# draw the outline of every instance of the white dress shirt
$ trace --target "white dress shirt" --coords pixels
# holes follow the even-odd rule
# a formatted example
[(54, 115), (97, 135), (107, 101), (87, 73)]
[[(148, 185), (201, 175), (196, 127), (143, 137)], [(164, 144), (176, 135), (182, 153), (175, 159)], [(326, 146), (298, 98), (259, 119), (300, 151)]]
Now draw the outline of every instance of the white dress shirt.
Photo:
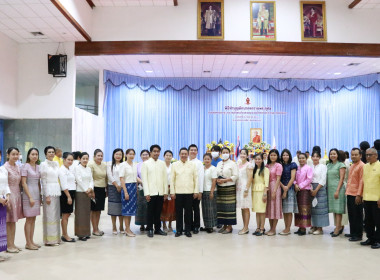
[(59, 166), (58, 162), (54, 161), (46, 160), (40, 164), (40, 169), (42, 188), (42, 194), (45, 196), (60, 196), (61, 194), (61, 188), (59, 182)]
[(221, 186), (228, 186), (235, 185), (239, 175), (238, 168), (235, 162), (234, 162), (229, 159), (226, 161), (220, 161), (217, 166), (217, 173), (218, 177), (220, 176), (226, 179), (230, 178), (233, 180), (222, 184), (218, 184)]
[(76, 186), (75, 177), (73, 169), (69, 169), (62, 165), (59, 169), (59, 178), (61, 189), (62, 191), (66, 190), (70, 191), (74, 191), (76, 190)]
[(150, 158), (142, 164), (141, 173), (142, 180), (143, 184), (144, 196), (155, 196), (160, 195), (158, 196), (168, 195), (167, 169), (165, 162), (161, 160), (155, 160), (152, 158)]
[(120, 186), (121, 182), (120, 181), (120, 177), (119, 173), (120, 167), (121, 164), (116, 164), (114, 165), (112, 170), (111, 171), (112, 162), (108, 162), (107, 165), (107, 171), (108, 185), (112, 185), (115, 181), (116, 183), (116, 184)]
[(297, 165), (298, 167), (300, 165), (298, 159), (298, 158), (296, 155), (294, 158), (293, 156), (292, 162), (295, 162)]
[(129, 183), (136, 183), (137, 181), (137, 165), (134, 161), (132, 165), (132, 167), (128, 162), (124, 162), (120, 164), (119, 169), (119, 178), (124, 177), (124, 180), (126, 184)]
[(192, 162), (188, 160), (184, 162), (180, 160), (172, 164), (171, 173), (170, 194), (190, 194), (199, 193), (198, 180), (198, 173), (196, 165)]
[(11, 193), (8, 182), (8, 173), (7, 169), (3, 166), (1, 166), (0, 169), (0, 197), (4, 199), (5, 198), (7, 194), (11, 194)]
[[(217, 169), (216, 167), (211, 165), (209, 168), (204, 168), (204, 182), (203, 191), (207, 192), (211, 191), (212, 185), (212, 181), (213, 179), (217, 179)], [(216, 191), (216, 188), (215, 189)]]
[(204, 175), (204, 167), (203, 162), (196, 158), (193, 159), (189, 161), (193, 162), (196, 166), (198, 171), (198, 179), (199, 193), (203, 193)]
[(76, 166), (74, 170), (75, 177), (76, 183), (76, 187), (77, 192), (85, 192), (89, 189), (93, 189), (94, 187), (93, 179), (92, 175), (92, 171), (90, 167), (84, 167), (84, 166), (80, 164), (81, 165)]
[(319, 163), (321, 164), (315, 165), (312, 166), (313, 170), (313, 176), (312, 183), (317, 183), (323, 186), (327, 185), (326, 184), (327, 172), (327, 166), (323, 164)]

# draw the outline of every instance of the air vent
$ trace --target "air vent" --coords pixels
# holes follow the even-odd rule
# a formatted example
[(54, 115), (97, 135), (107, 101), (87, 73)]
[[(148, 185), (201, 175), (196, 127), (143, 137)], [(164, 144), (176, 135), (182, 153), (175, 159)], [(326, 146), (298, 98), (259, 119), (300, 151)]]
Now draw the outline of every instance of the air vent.
[(347, 66), (357, 66), (361, 64), (362, 63), (351, 63), (347, 64)]
[(212, 72), (208, 70), (202, 72), (205, 73), (207, 74)]
[(278, 73), (280, 74), (286, 74), (287, 72), (282, 71), (280, 72)]
[(37, 32), (30, 32), (32, 35), (36, 37), (44, 36), (46, 35), (41, 32), (35, 31)]
[(142, 64), (150, 64), (150, 61), (148, 60), (140, 60), (139, 63)]
[(245, 64), (251, 64), (255, 65), (258, 64), (258, 61), (246, 61)]

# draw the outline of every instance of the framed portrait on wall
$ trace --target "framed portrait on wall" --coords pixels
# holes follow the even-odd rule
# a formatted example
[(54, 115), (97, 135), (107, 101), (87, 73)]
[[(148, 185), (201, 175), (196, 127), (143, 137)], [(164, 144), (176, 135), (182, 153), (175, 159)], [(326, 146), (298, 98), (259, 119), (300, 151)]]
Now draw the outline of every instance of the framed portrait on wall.
[(276, 40), (276, 3), (273, 1), (250, 1), (251, 27), (250, 25), (251, 35), (251, 40)]
[(260, 128), (251, 128), (250, 131), (250, 141), (251, 141), (256, 144), (257, 143), (261, 143), (263, 141), (262, 136), (262, 129)]
[(301, 19), (301, 27), (302, 41), (327, 41), (327, 36), (326, 13), (326, 6), (325, 1), (300, 1)]
[(198, 10), (197, 14), (198, 20), (198, 39), (224, 39), (224, 0), (207, 0), (209, 1), (198, 0)]

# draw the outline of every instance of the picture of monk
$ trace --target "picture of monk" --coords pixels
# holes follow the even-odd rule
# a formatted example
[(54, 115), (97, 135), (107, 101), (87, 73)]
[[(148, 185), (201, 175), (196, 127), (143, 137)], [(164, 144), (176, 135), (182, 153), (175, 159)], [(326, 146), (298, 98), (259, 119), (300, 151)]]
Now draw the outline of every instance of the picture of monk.
[(255, 129), (251, 129), (250, 133), (251, 137), (250, 137), (252, 142), (255, 143), (261, 143), (262, 141), (262, 129), (258, 128), (253, 128)]

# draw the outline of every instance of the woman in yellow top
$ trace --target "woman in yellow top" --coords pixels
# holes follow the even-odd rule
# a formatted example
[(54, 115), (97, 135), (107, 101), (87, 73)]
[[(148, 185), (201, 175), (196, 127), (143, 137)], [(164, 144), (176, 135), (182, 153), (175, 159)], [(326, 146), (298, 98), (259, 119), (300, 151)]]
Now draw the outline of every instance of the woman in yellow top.
[(252, 212), (256, 212), (257, 230), (252, 234), (258, 236), (262, 236), (265, 232), (264, 223), (265, 225), (265, 218), (267, 199), (267, 195), (269, 183), (269, 170), (264, 164), (263, 154), (256, 154), (254, 157), (255, 162), (255, 166), (252, 173), (251, 171), (248, 175), (248, 180), (247, 187), (253, 184), (252, 191)]
[(91, 200), (91, 220), (93, 229), (92, 234), (96, 236), (100, 236), (104, 235), (104, 232), (99, 230), (99, 224), (101, 212), (104, 210), (106, 194), (107, 180), (107, 166), (105, 162), (103, 162), (103, 151), (97, 148), (94, 152), (94, 160), (87, 165), (91, 168), (93, 178), (94, 186), (95, 199), (96, 203)]

